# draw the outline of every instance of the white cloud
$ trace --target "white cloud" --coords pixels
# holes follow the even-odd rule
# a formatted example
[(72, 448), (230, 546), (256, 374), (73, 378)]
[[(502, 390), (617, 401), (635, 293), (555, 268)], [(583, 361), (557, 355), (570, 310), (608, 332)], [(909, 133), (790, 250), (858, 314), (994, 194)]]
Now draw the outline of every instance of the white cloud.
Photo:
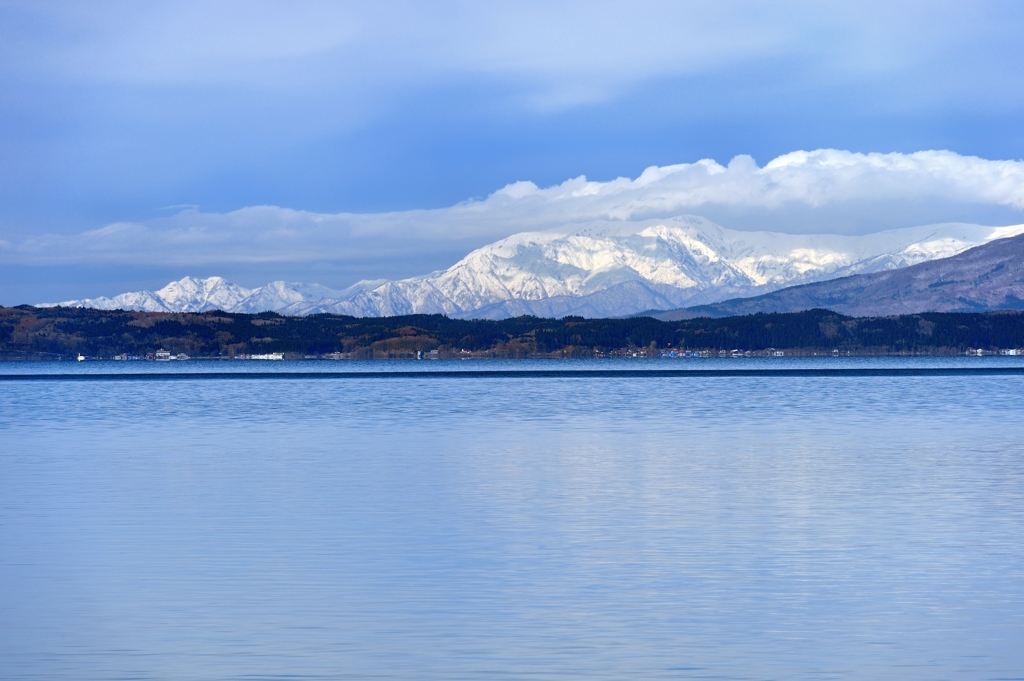
[(890, 228), (956, 220), (993, 223), (991, 216), (1004, 216), (1002, 224), (1018, 223), (1024, 207), (1024, 162), (989, 160), (942, 151), (927, 151), (910, 154), (861, 154), (835, 150), (788, 153), (760, 167), (748, 156), (737, 156), (726, 167), (712, 160), (646, 169), (639, 177), (593, 183), (582, 176), (545, 189), (525, 180), (503, 187), (482, 201), (468, 201), (448, 208), (372, 214), (323, 214), (270, 206), (249, 207), (227, 213), (207, 213), (191, 208), (171, 216), (142, 222), (119, 222), (72, 236), (51, 235), (0, 241), (0, 261), (10, 264), (42, 265), (67, 264), (195, 265), (352, 262), (392, 258), (407, 261), (412, 269), (422, 255), (471, 248), (521, 231), (572, 230), (589, 223), (636, 221), (686, 214), (701, 214), (733, 229), (829, 233), (868, 233)]

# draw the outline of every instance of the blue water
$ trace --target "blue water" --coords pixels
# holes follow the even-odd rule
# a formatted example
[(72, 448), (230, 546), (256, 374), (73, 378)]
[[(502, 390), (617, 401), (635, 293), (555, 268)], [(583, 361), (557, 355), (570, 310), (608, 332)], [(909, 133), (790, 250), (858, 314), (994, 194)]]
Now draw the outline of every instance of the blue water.
[[(0, 381), (0, 679), (1020, 679), (1024, 670), (1024, 375), (946, 376), (549, 377), (416, 378), (338, 380)], [(456, 370), (504, 368), (747, 368), (1024, 366), (1022, 358), (823, 360), (656, 360), (569, 362), (244, 362), (0, 364), (0, 374), (50, 372)]]

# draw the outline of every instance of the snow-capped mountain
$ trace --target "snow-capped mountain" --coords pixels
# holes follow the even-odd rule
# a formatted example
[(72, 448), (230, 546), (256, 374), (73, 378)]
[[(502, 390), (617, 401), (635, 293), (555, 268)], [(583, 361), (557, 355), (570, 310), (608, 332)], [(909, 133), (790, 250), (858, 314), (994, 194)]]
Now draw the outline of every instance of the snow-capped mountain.
[(248, 289), (228, 282), (222, 278), (214, 276), (204, 279), (189, 277), (170, 283), (158, 291), (145, 291), (125, 293), (110, 298), (106, 297), (68, 301), (56, 304), (44, 304), (40, 306), (87, 307), (97, 309), (119, 309), (158, 312), (201, 312), (211, 310), (250, 313), (282, 310), (294, 304), (337, 297), (343, 293), (317, 284), (290, 283), (279, 281), (254, 289)]
[(721, 317), (775, 312), (786, 313), (818, 308), (825, 308), (851, 316), (871, 317), (935, 312), (973, 312), (1004, 309), (1024, 310), (1024, 234), (1013, 237), (995, 240), (950, 257), (920, 263), (904, 268), (857, 275), (786, 288), (760, 296), (734, 299), (713, 304), (668, 311), (652, 315), (666, 321), (704, 317)]
[(253, 291), (230, 283), (219, 277), (200, 279), (186, 277), (178, 281), (172, 282), (156, 292), (146, 291), (124, 293), (110, 298), (106, 297), (62, 302), (58, 304), (67, 307), (86, 307), (98, 309), (117, 309), (151, 311), (191, 312), (217, 309), (224, 310), (234, 309), (244, 300), (251, 295)]
[(203, 280), (186, 278), (155, 291), (59, 303), (65, 306), (162, 311), (202, 311), (214, 309), (238, 312), (274, 311), (293, 316), (325, 312), (361, 316), (387, 316), (418, 313), (442, 313), (458, 317), (500, 318), (524, 314), (543, 316), (621, 316), (652, 309), (672, 309), (761, 294), (789, 286), (860, 273), (894, 269), (949, 256), (994, 239), (1024, 233), (1024, 225), (997, 228), (955, 223), (908, 228), (862, 236), (804, 235), (729, 230), (698, 217), (687, 216), (666, 220), (594, 224), (571, 232), (520, 233), (478, 249), (448, 269), (400, 281), (363, 281), (340, 292), (314, 284), (274, 282), (258, 289), (244, 289), (216, 277)]

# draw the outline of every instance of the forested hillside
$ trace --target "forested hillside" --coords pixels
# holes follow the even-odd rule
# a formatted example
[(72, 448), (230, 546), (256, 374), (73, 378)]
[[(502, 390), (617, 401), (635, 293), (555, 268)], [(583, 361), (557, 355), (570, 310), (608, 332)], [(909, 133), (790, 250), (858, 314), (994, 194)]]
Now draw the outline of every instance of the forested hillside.
[(602, 356), (642, 350), (762, 351), (772, 348), (796, 354), (835, 350), (857, 354), (921, 353), (951, 354), (973, 349), (991, 350), (1024, 347), (1024, 312), (962, 313), (930, 313), (879, 318), (849, 318), (827, 310), (662, 322), (653, 318), (603, 319), (522, 317), (497, 321), (451, 319), (437, 314), (382, 318), (358, 318), (328, 314), (289, 318), (272, 313), (252, 315), (217, 312), (195, 313), (154, 313), (26, 306), (0, 309), (0, 355), (6, 359), (56, 359), (84, 355), (103, 358), (121, 354), (140, 356), (162, 349), (195, 357), (219, 357), (278, 352), (294, 357), (334, 355), (355, 358), (397, 358), (435, 351), (438, 357), (467, 355), (505, 357), (554, 356)]

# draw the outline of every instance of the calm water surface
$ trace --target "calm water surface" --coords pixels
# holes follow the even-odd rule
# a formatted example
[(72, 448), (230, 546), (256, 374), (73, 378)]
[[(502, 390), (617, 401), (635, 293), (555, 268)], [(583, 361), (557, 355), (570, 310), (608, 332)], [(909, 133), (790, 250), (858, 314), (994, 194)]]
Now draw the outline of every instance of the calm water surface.
[[(1020, 679), (1024, 670), (1024, 376), (535, 378), (288, 380), (70, 381), (0, 383), (0, 679)], [(1022, 366), (1021, 358), (929, 360), (717, 360), (622, 362), (171, 363), (0, 364), (0, 374), (48, 372), (380, 370), (494, 368), (949, 366)]]

